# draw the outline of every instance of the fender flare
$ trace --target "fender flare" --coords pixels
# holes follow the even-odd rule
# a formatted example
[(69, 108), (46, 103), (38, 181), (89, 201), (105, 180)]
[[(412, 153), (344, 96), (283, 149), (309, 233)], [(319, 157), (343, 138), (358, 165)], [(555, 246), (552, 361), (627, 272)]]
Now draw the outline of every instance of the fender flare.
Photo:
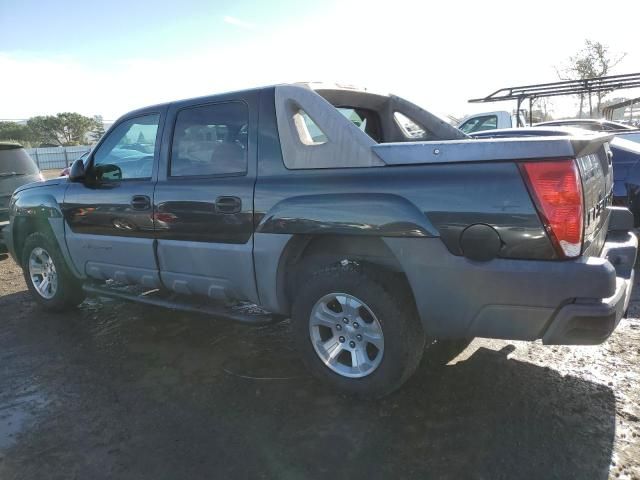
[(20, 237), (22, 228), (26, 228), (34, 222), (38, 225), (47, 228), (56, 241), (69, 268), (79, 278), (84, 277), (77, 270), (71, 259), (65, 240), (65, 224), (63, 212), (54, 194), (48, 192), (43, 189), (36, 188), (20, 191), (15, 193), (10, 206), (10, 217), (11, 217), (8, 246), (15, 260), (20, 263), (19, 253), (21, 246), (16, 243), (25, 239)]
[(339, 235), (351, 235), (389, 237), (438, 237), (439, 233), (433, 225), (417, 207), (406, 199), (398, 195), (382, 193), (371, 193), (357, 194), (350, 193), (346, 194), (327, 194), (296, 196), (282, 200), (263, 216), (256, 228), (256, 233), (286, 234)]

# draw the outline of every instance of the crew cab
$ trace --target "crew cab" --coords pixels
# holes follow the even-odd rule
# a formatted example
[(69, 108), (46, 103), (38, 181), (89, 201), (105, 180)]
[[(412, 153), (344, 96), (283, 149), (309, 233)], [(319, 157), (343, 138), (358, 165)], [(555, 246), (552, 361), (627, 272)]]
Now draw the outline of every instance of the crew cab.
[[(18, 188), (11, 199), (8, 244), (12, 256), (22, 267), (29, 290), (41, 306), (57, 312), (79, 304), (87, 293), (111, 296), (191, 311), (202, 311), (252, 324), (291, 318), (290, 336), (311, 372), (330, 384), (355, 395), (378, 397), (396, 389), (412, 375), (423, 355), (445, 362), (475, 337), (542, 341), (546, 344), (597, 344), (606, 340), (626, 312), (631, 292), (637, 247), (630, 210), (611, 205), (613, 178), (608, 135), (582, 135), (548, 138), (473, 139), (403, 98), (336, 86), (295, 84), (260, 88), (156, 105), (126, 114), (111, 127), (85, 161), (75, 161), (68, 176)], [(261, 309), (242, 309), (248, 303)]]

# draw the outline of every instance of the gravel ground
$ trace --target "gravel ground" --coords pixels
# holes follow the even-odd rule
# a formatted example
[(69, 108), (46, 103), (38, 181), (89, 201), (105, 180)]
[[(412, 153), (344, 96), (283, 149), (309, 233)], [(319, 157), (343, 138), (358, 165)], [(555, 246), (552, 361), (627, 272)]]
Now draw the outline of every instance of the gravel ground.
[(630, 316), (604, 345), (597, 347), (547, 347), (534, 343), (476, 340), (452, 363), (437, 370), (424, 365), (403, 389), (382, 401), (358, 401), (329, 392), (305, 373), (286, 337), (286, 325), (253, 328), (207, 318), (107, 300), (88, 300), (76, 311), (63, 315), (44, 314), (30, 300), (19, 268), (10, 259), (0, 262), (0, 479), (73, 478), (166, 479), (187, 478), (436, 478), (453, 479), (574, 478), (581, 479), (640, 478), (640, 411), (638, 386), (640, 349), (640, 296), (633, 299)]

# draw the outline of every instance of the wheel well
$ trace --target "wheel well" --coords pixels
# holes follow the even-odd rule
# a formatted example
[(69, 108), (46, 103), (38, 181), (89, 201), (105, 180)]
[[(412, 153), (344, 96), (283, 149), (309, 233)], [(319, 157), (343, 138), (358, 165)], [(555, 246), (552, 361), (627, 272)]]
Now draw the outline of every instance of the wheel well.
[[(297, 286), (305, 282), (301, 276), (305, 270), (318, 268), (345, 260), (365, 264), (386, 274), (395, 276), (395, 281), (405, 282), (409, 288), (408, 281), (397, 258), (380, 237), (367, 236), (297, 235), (292, 238), (287, 245), (280, 259), (278, 270), (278, 293), (281, 301), (290, 310)], [(412, 300), (414, 295), (408, 287)]]
[(39, 231), (50, 232), (50, 227), (46, 219), (39, 217), (18, 217), (14, 219), (13, 232), (13, 242), (15, 253), (19, 263), (21, 262), (23, 245), (26, 239), (32, 233)]

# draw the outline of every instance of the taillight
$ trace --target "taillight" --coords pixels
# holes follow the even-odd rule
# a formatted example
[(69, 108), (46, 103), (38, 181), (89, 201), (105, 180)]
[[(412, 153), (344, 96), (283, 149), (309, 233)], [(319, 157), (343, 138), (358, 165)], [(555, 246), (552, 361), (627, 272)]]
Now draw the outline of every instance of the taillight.
[(572, 158), (550, 161), (525, 162), (520, 164), (523, 175), (540, 216), (555, 248), (561, 257), (570, 258), (579, 256), (581, 252), (583, 235), (583, 200), (581, 179), (576, 163)]

